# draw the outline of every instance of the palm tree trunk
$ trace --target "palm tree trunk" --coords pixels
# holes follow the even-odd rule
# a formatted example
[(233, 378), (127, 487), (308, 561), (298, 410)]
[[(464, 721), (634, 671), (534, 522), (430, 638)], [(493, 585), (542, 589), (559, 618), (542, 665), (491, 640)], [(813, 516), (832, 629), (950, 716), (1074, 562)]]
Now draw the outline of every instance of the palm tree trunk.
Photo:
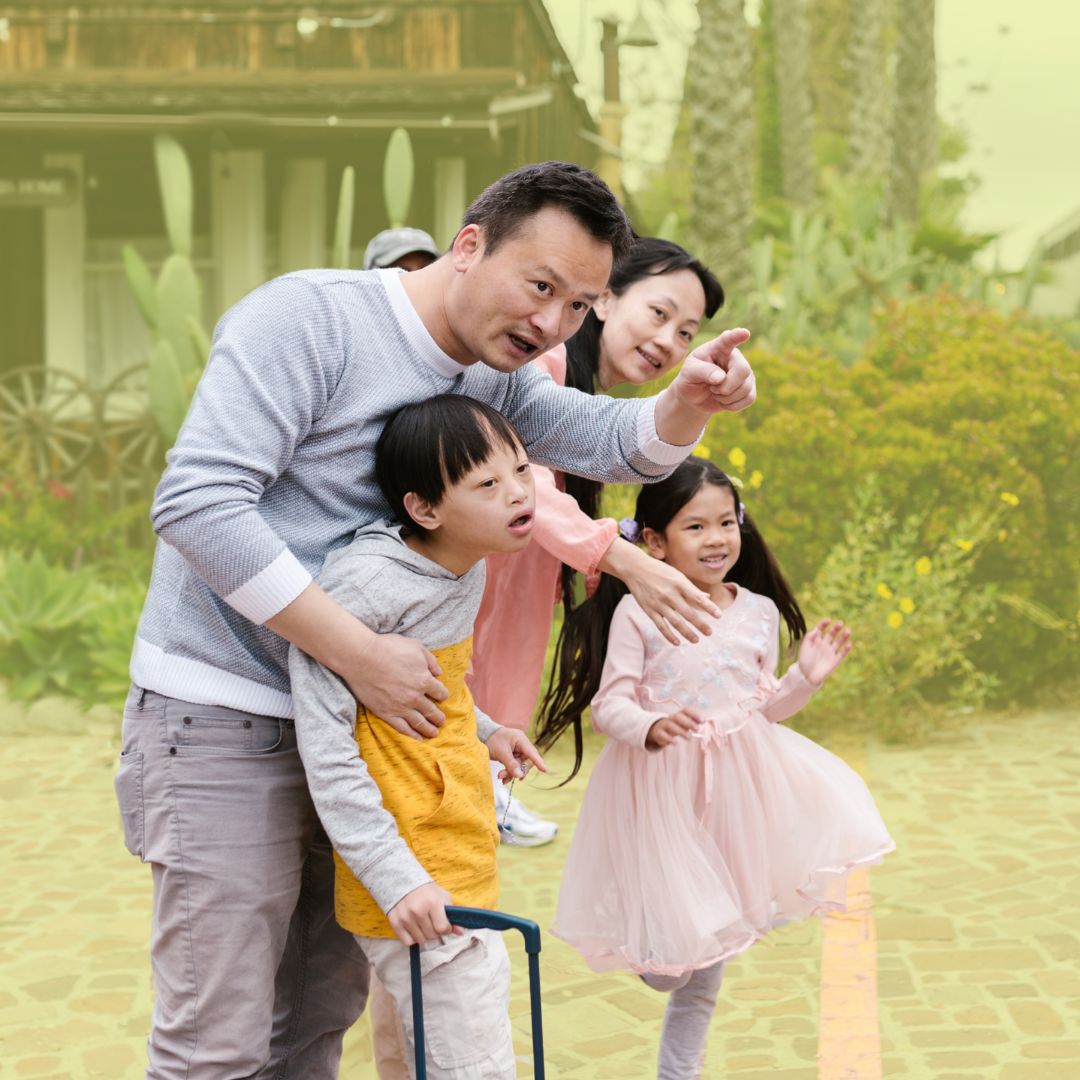
[(899, 0), (897, 8), (898, 45), (892, 146), (891, 201), (894, 214), (913, 223), (918, 218), (921, 175), (935, 163), (937, 143), (935, 28), (935, 0)]
[(785, 197), (795, 203), (806, 205), (812, 201), (815, 187), (815, 168), (813, 144), (813, 115), (809, 76), (810, 30), (805, 0), (774, 0), (772, 18), (775, 49), (779, 114), (782, 191)]
[(887, 0), (850, 0), (850, 35), (846, 60), (852, 89), (848, 128), (851, 173), (869, 179), (884, 177), (888, 170), (890, 82), (885, 37)]
[(751, 275), (749, 258), (752, 215), (752, 190), (751, 167), (754, 149), (752, 65), (750, 35), (745, 17), (743, 0), (698, 0), (700, 27), (688, 59), (686, 86), (690, 115), (690, 144), (693, 167), (690, 232), (695, 253), (720, 276), (733, 300), (747, 287)]

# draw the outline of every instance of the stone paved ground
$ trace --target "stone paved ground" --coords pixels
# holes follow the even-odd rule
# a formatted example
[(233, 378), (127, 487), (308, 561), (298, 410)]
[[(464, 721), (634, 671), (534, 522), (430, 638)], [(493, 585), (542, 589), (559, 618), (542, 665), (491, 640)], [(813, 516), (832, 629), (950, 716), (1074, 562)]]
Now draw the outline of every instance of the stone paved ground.
[[(871, 746), (862, 756), (867, 775), (900, 850), (870, 875), (877, 939), (878, 1012), (881, 1032), (881, 1076), (923, 1080), (1077, 1080), (1080, 1075), (1080, 736), (1075, 715), (1060, 712), (975, 722), (920, 749)], [(149, 873), (123, 851), (110, 787), (116, 744), (111, 723), (98, 718), (89, 734), (0, 737), (0, 801), (4, 814), (4, 874), (0, 882), (0, 1075), (21, 1078), (133, 1077), (139, 1072), (151, 995), (145, 951), (149, 921)], [(822, 929), (816, 922), (785, 928), (732, 964), (714, 1023), (704, 1076), (754, 1080), (818, 1080)], [(586, 1079), (650, 1076), (663, 1000), (631, 977), (594, 977), (570, 949), (545, 936), (543, 962), (548, 1076)], [(554, 906), (558, 877), (583, 785), (579, 780), (566, 789), (531, 791), (528, 804), (562, 822), (560, 839), (545, 849), (502, 851), (504, 907), (548, 923)], [(349, 1035), (343, 1076), (358, 1080), (373, 1078), (364, 1021)], [(528, 1053), (527, 992), (519, 962), (513, 1007), (523, 1061)], [(0, 730), (12, 730), (11, 715), (0, 708)], [(829, 1077), (871, 1075), (854, 1066)]]

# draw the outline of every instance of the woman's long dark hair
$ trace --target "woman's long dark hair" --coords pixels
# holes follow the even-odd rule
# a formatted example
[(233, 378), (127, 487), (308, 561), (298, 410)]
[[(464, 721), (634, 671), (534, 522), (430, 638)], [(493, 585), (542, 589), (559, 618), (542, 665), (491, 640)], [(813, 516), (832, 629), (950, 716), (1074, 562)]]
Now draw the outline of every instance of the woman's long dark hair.
[[(708, 268), (678, 244), (659, 238), (637, 237), (628, 255), (616, 264), (607, 287), (613, 295), (622, 296), (631, 285), (646, 278), (686, 269), (692, 271), (699, 279), (705, 294), (705, 317), (712, 318), (724, 302), (724, 292), (718, 279)], [(566, 386), (595, 394), (600, 354), (600, 342), (604, 324), (591, 309), (578, 332), (566, 342), (567, 354)], [(603, 483), (566, 473), (564, 479), (566, 493), (573, 496), (584, 513), (593, 518), (598, 516)], [(573, 568), (563, 565), (561, 571), (561, 588), (565, 620), (570, 621), (575, 601), (574, 589), (575, 575)]]
[[(629, 589), (619, 580), (604, 573), (594, 595), (566, 613), (556, 648), (556, 661), (541, 709), (536, 742), (540, 749), (549, 749), (567, 728), (574, 729), (575, 765), (566, 783), (580, 770), (583, 753), (582, 715), (599, 689), (613, 613)], [(678, 512), (707, 484), (724, 487), (732, 493), (736, 513), (740, 518), (741, 551), (738, 559), (724, 579), (774, 600), (788, 629), (789, 647), (806, 633), (806, 622), (789, 584), (751, 517), (745, 511), (736, 486), (717, 466), (702, 458), (690, 457), (664, 480), (641, 487), (634, 516), (639, 526), (662, 534)]]

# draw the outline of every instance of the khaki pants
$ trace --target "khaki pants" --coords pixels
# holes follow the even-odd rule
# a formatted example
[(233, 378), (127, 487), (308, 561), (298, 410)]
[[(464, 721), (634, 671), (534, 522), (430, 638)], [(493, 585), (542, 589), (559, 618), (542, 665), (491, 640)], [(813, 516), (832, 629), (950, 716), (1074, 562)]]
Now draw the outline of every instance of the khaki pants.
[[(510, 981), (509, 962), (501, 935), (493, 930), (477, 930), (427, 943), (421, 949), (425, 1043), (429, 1080), (513, 1080), (516, 1070), (508, 1012)], [(395, 939), (360, 937), (356, 938), (397, 1011), (396, 1032), (385, 1016), (375, 1017), (375, 1050), (380, 1077), (415, 1077), (409, 949)], [(394, 1047), (395, 1034), (401, 1037), (400, 1050)]]

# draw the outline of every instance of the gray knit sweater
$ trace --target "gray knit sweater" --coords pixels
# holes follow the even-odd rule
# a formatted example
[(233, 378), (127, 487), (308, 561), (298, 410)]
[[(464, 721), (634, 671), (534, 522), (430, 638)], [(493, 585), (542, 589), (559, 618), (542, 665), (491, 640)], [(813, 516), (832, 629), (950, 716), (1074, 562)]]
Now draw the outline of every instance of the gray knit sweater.
[(387, 417), (403, 405), (443, 392), (463, 393), (496, 407), (516, 424), (533, 459), (556, 468), (612, 482), (637, 482), (666, 475), (691, 449), (667, 445), (656, 435), (653, 399), (621, 401), (558, 387), (549, 377), (528, 367), (508, 375), (479, 363), (463, 366), (441, 351), (414, 310), (395, 271), (315, 270), (285, 275), (255, 290), (222, 317), (215, 332), (211, 357), (156, 493), (150, 517), (159, 537), (149, 592), (139, 625), (130, 671), (135, 684), (171, 697), (280, 717), (292, 717), (286, 641), (261, 625), (301, 594), (330, 551), (346, 545), (359, 527), (390, 514), (374, 478), (374, 447)]

